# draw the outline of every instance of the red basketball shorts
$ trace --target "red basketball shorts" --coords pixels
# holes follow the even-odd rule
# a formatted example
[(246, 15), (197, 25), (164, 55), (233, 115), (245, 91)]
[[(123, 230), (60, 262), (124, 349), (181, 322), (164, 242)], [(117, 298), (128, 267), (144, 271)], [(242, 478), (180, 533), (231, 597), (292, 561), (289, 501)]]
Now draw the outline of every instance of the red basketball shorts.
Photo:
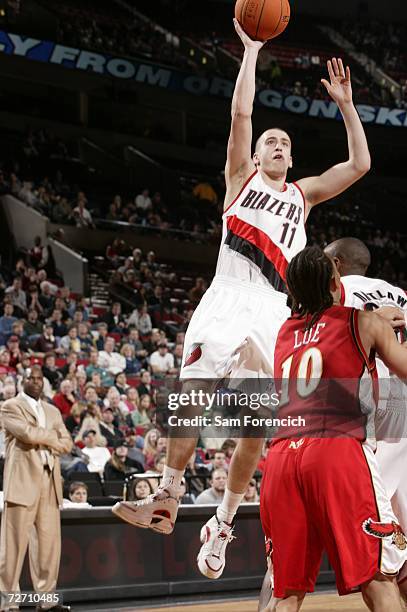
[(379, 572), (388, 575), (396, 575), (407, 558), (407, 543), (403, 533), (397, 522), (381, 480), (373, 451), (358, 441), (350, 438), (310, 439), (304, 438), (296, 441), (282, 440), (271, 446), (267, 457), (261, 492), (261, 520), (266, 537), (272, 544), (272, 562), (274, 578), (274, 597), (285, 598), (287, 590), (313, 592), (324, 548), (335, 572), (339, 594), (344, 595), (353, 592)]

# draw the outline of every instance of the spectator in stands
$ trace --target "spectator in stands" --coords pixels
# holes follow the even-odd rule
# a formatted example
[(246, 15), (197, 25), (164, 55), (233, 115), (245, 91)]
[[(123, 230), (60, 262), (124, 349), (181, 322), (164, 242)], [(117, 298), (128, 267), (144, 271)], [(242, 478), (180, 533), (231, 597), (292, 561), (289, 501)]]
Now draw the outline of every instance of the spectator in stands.
[(152, 203), (151, 199), (149, 195), (149, 190), (146, 188), (135, 199), (135, 203), (137, 211), (138, 211), (145, 216), (146, 213), (152, 209)]
[(120, 257), (124, 254), (126, 246), (123, 240), (116, 238), (111, 245), (108, 245), (106, 252), (106, 259), (108, 259), (113, 267), (116, 268), (119, 266), (120, 261)]
[(29, 206), (35, 207), (37, 203), (37, 198), (33, 190), (34, 186), (32, 182), (28, 181), (24, 181), (20, 190), (18, 194), (18, 198)]
[(216, 469), (212, 471), (211, 480), (211, 487), (199, 494), (196, 499), (195, 504), (220, 504), (223, 498), (227, 479), (227, 474), (226, 470), (222, 469)]
[(167, 440), (164, 436), (160, 435), (157, 439), (154, 452), (150, 456), (148, 459), (146, 456), (145, 467), (153, 470), (155, 460), (157, 456), (162, 454), (166, 452), (167, 444)]
[(89, 321), (89, 316), (90, 312), (87, 301), (87, 298), (83, 296), (77, 296), (76, 300), (72, 300), (68, 310), (69, 315), (72, 319), (74, 316), (76, 311), (79, 310), (82, 312), (82, 321), (87, 322)]
[(135, 355), (135, 350), (132, 344), (127, 343), (122, 346), (120, 353), (126, 360), (125, 373), (128, 375), (134, 375), (138, 373), (141, 369), (142, 365)]
[(29, 252), (30, 263), (36, 270), (40, 268), (44, 268), (46, 266), (48, 259), (48, 251), (46, 247), (42, 244), (42, 240), (40, 236), (36, 236), (34, 239), (34, 245)]
[(198, 305), (202, 297), (207, 289), (207, 284), (203, 277), (197, 277), (196, 280), (195, 285), (189, 292), (189, 298), (194, 307)]
[(75, 394), (79, 400), (85, 399), (87, 379), (86, 373), (82, 364), (77, 369), (75, 375), (76, 386), (75, 390)]
[(225, 460), (228, 465), (229, 465), (232, 457), (237, 445), (236, 441), (232, 439), (228, 439), (223, 442), (221, 449), (221, 451), (223, 451), (225, 455)]
[(77, 205), (72, 212), (72, 217), (75, 221), (76, 227), (83, 228), (95, 228), (91, 214), (86, 207), (87, 201), (85, 194), (82, 192), (78, 192)]
[(54, 223), (61, 224), (68, 222), (72, 214), (72, 209), (66, 197), (57, 196), (57, 200), (52, 209), (51, 214), (51, 218)]
[(156, 474), (161, 476), (164, 470), (165, 465), (166, 457), (165, 453), (161, 453), (157, 454), (154, 460), (152, 472)]
[(41, 292), (39, 296), (38, 300), (43, 309), (45, 316), (49, 316), (51, 313), (54, 307), (55, 298), (52, 292), (52, 288), (51, 284), (47, 281), (42, 281), (40, 287), (41, 285)]
[(114, 380), (113, 375), (109, 373), (107, 369), (100, 366), (99, 363), (99, 352), (95, 349), (91, 349), (89, 357), (89, 363), (85, 369), (88, 379), (92, 379), (92, 375), (96, 373), (100, 375), (101, 383), (102, 387), (109, 387), (113, 385)]
[(1, 391), (1, 400), (4, 401), (14, 398), (17, 394), (16, 384), (10, 382), (4, 385)]
[(30, 285), (28, 291), (27, 307), (28, 311), (35, 310), (40, 317), (44, 314), (44, 310), (39, 300), (39, 296), (38, 287), (35, 285)]
[(100, 425), (102, 421), (101, 409), (97, 402), (88, 402), (85, 411), (82, 415), (82, 420), (81, 425), (74, 439), (76, 444), (85, 442), (83, 440), (85, 432), (89, 430), (94, 430), (96, 433), (96, 446), (106, 446), (107, 444), (106, 438), (101, 434)]
[(130, 270), (134, 270), (133, 262), (133, 258), (131, 256), (125, 258), (123, 265), (118, 268), (118, 272), (122, 277)]
[(128, 409), (126, 404), (123, 400), (119, 392), (114, 385), (109, 389), (104, 400), (104, 405), (112, 408), (114, 414), (116, 419), (120, 424), (124, 424), (125, 419), (128, 413)]
[(255, 503), (259, 502), (259, 496), (257, 491), (257, 487), (256, 480), (253, 478), (248, 485), (244, 495), (243, 502), (244, 503)]
[(174, 356), (168, 352), (168, 345), (164, 342), (160, 342), (158, 345), (158, 350), (152, 353), (150, 360), (150, 365), (152, 369), (153, 374), (161, 377), (167, 374), (170, 374), (174, 372)]
[(150, 481), (146, 478), (136, 478), (132, 483), (133, 493), (131, 498), (135, 501), (145, 499), (154, 492)]
[(76, 326), (72, 325), (69, 329), (68, 334), (61, 339), (59, 347), (62, 353), (66, 355), (66, 354), (74, 352), (75, 353), (81, 353), (81, 342), (78, 336), (78, 330)]
[(102, 419), (100, 423), (100, 431), (106, 440), (108, 447), (115, 447), (116, 443), (122, 442), (123, 438), (123, 434), (118, 427), (114, 426), (114, 416), (112, 408), (109, 406), (103, 408), (102, 413)]
[(182, 366), (183, 360), (183, 345), (178, 343), (175, 347), (174, 352), (174, 367), (177, 371), (178, 374)]
[(144, 469), (142, 465), (136, 461), (128, 457), (128, 446), (126, 442), (121, 441), (116, 443), (113, 454), (108, 462), (106, 463), (104, 471), (104, 481), (124, 481), (129, 474), (138, 473), (143, 473)]
[(126, 366), (126, 361), (124, 357), (119, 353), (114, 351), (115, 346), (115, 342), (113, 338), (107, 336), (104, 346), (104, 350), (99, 352), (98, 361), (98, 365), (106, 370), (113, 375), (124, 371)]
[(55, 310), (59, 310), (61, 313), (61, 319), (65, 324), (68, 319), (69, 319), (69, 315), (66, 302), (61, 297), (57, 297), (55, 300), (54, 307)]
[(72, 381), (68, 380), (63, 380), (60, 385), (60, 391), (54, 395), (53, 400), (54, 405), (59, 409), (64, 419), (70, 414), (72, 407), (75, 403), (76, 399), (73, 393)]
[(74, 436), (79, 431), (82, 419), (82, 415), (83, 416), (86, 410), (86, 404), (83, 402), (76, 402), (72, 407), (70, 413), (65, 420), (65, 425), (69, 432)]
[(151, 399), (149, 395), (144, 395), (140, 397), (137, 406), (131, 410), (126, 419), (128, 425), (135, 428), (140, 427), (147, 429), (147, 428), (151, 427), (151, 422), (149, 414), (150, 409), (151, 405)]
[(147, 370), (142, 370), (140, 373), (140, 384), (138, 388), (138, 392), (140, 397), (143, 395), (149, 395), (152, 399), (154, 391), (152, 384), (152, 380), (150, 372)]
[(90, 458), (87, 466), (89, 472), (94, 472), (99, 473), (100, 476), (103, 476), (105, 466), (108, 460), (109, 461), (111, 456), (109, 450), (105, 447), (97, 445), (97, 432), (92, 429), (84, 431), (82, 439), (86, 447), (81, 451)]
[(68, 327), (64, 322), (62, 318), (62, 311), (55, 308), (53, 309), (50, 321), (52, 325), (55, 337), (60, 338), (68, 334)]
[(83, 482), (79, 481), (75, 481), (70, 484), (69, 489), (69, 497), (70, 501), (76, 504), (80, 503), (81, 504), (86, 504), (88, 499), (88, 489), (87, 485)]
[(50, 323), (46, 323), (43, 328), (43, 332), (41, 336), (36, 340), (33, 346), (33, 350), (38, 357), (44, 357), (46, 353), (53, 352), (59, 352), (55, 336), (53, 334), (53, 328)]
[(5, 289), (5, 294), (9, 299), (11, 303), (14, 307), (15, 312), (20, 316), (24, 316), (27, 310), (27, 304), (26, 295), (22, 288), (22, 281), (21, 277), (15, 277), (11, 286)]
[(217, 204), (218, 198), (217, 194), (210, 183), (205, 181), (201, 181), (194, 187), (193, 192), (194, 197), (201, 201), (208, 202), (211, 204)]
[(129, 330), (129, 334), (127, 338), (127, 343), (132, 345), (134, 348), (136, 357), (140, 359), (145, 358), (148, 354), (141, 341), (139, 337), (139, 331), (132, 326)]
[(14, 308), (13, 304), (9, 301), (5, 301), (3, 311), (3, 315), (0, 319), (0, 345), (5, 345), (6, 337), (12, 333), (12, 325), (18, 319), (14, 315)]
[(106, 340), (108, 336), (108, 328), (107, 324), (102, 322), (98, 324), (97, 329), (98, 333), (98, 337), (96, 341), (96, 347), (98, 351), (100, 351), (104, 349), (104, 345)]
[(118, 333), (122, 333), (126, 325), (124, 318), (121, 311), (121, 304), (118, 302), (114, 302), (111, 308), (104, 317), (104, 321), (107, 325), (109, 332)]
[(26, 335), (29, 342), (32, 343), (36, 341), (41, 335), (43, 330), (43, 324), (39, 320), (38, 315), (38, 311), (34, 309), (28, 311), (27, 319), (24, 324), (24, 331)]
[(8, 338), (7, 344), (7, 348), (9, 352), (10, 356), (10, 360), (9, 365), (16, 371), (17, 366), (20, 362), (22, 357), (22, 352), (19, 346), (19, 339), (17, 335), (13, 335)]
[(121, 396), (126, 395), (127, 390), (129, 387), (126, 376), (125, 372), (120, 372), (122, 373), (118, 373), (115, 377), (114, 385), (118, 391)]
[(80, 343), (80, 352), (84, 358), (88, 357), (93, 347), (93, 339), (87, 324), (83, 322), (78, 324), (78, 339)]
[(143, 337), (151, 333), (152, 329), (152, 323), (151, 318), (148, 312), (148, 308), (146, 304), (143, 304), (139, 310), (139, 316), (137, 324), (137, 328), (139, 332)]
[(151, 429), (146, 433), (144, 441), (143, 453), (145, 457), (145, 465), (152, 464), (157, 453), (157, 442), (160, 435), (158, 429)]
[(18, 340), (19, 346), (20, 349), (25, 352), (29, 350), (29, 344), (28, 339), (24, 331), (24, 320), (18, 320), (13, 323), (12, 328), (12, 336), (16, 336)]
[(129, 387), (126, 392), (126, 399), (124, 399), (124, 401), (130, 413), (134, 411), (134, 410), (138, 410), (139, 400), (139, 395), (137, 390), (135, 387), (129, 386)]
[(59, 370), (64, 378), (69, 376), (71, 377), (75, 375), (77, 367), (78, 358), (78, 354), (74, 352), (70, 352), (66, 356), (65, 364), (60, 367)]
[(224, 452), (221, 450), (216, 450), (211, 460), (211, 464), (208, 467), (209, 470), (224, 469), (226, 472), (228, 469), (228, 465), (226, 461), (226, 457)]

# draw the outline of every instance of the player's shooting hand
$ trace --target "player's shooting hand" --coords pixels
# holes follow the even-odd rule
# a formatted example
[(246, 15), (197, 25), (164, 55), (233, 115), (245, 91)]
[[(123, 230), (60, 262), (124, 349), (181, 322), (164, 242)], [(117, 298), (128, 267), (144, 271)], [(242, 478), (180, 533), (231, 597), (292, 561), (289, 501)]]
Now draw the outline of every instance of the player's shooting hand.
[(235, 29), (243, 44), (246, 49), (251, 48), (259, 50), (262, 48), (265, 43), (264, 42), (252, 40), (245, 32), (236, 18), (234, 18), (233, 21)]
[(342, 60), (334, 58), (327, 62), (327, 65), (330, 81), (321, 78), (321, 83), (324, 85), (332, 99), (340, 106), (343, 104), (347, 104), (352, 103), (352, 96), (351, 75), (349, 66), (347, 66), (345, 70)]
[(395, 329), (406, 326), (405, 316), (403, 310), (396, 307), (390, 306), (384, 306), (374, 311), (379, 315), (391, 324), (391, 326)]

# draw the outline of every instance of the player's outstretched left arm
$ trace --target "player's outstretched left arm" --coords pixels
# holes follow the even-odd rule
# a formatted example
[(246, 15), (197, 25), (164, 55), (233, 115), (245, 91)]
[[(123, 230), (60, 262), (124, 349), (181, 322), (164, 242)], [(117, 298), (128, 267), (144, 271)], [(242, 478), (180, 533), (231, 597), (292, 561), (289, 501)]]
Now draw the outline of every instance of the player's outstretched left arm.
[(330, 199), (343, 192), (367, 173), (372, 165), (367, 141), (363, 126), (353, 102), (350, 68), (345, 69), (342, 60), (334, 58), (327, 63), (330, 80), (322, 79), (323, 83), (332, 99), (336, 102), (342, 114), (347, 132), (349, 157), (347, 161), (334, 166), (319, 176), (305, 178), (298, 181), (306, 200), (308, 211), (315, 205)]

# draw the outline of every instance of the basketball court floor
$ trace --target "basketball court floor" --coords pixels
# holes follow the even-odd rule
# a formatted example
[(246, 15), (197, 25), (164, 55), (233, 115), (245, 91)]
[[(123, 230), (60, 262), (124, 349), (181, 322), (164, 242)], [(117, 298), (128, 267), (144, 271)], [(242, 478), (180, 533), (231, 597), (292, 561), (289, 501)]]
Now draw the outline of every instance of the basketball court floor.
[[(307, 596), (301, 609), (305, 612), (344, 612), (367, 611), (360, 594), (343, 597), (339, 597), (333, 594), (316, 594)], [(174, 607), (146, 608), (138, 609), (137, 612), (257, 612), (257, 601), (253, 600), (245, 601), (213, 602), (206, 604), (179, 606)]]

